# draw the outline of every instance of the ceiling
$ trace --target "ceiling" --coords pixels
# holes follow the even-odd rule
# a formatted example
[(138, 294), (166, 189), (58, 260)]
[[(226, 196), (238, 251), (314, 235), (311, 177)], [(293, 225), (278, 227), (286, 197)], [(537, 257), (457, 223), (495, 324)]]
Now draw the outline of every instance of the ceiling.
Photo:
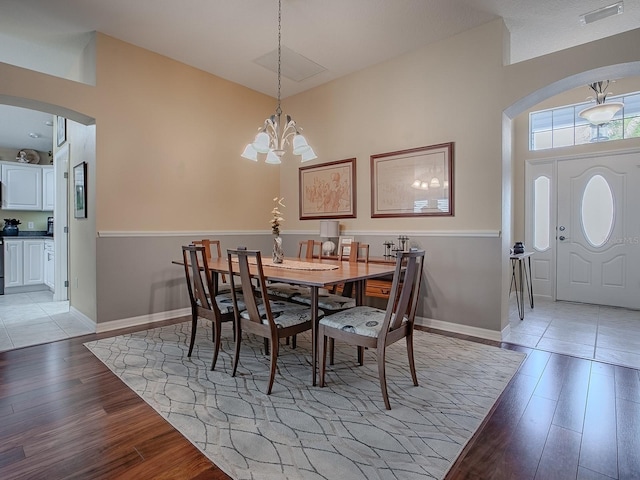
[[(374, 0), (282, 0), (282, 29), (283, 61), (282, 98), (298, 93), (501, 17), (511, 33), (511, 62), (514, 63), (640, 27), (640, 0), (624, 0), (624, 13), (582, 27), (579, 15), (612, 4), (614, 0)], [(276, 58), (277, 40), (277, 0), (0, 0), (0, 35), (23, 38), (36, 45), (57, 45), (61, 48), (73, 48), (73, 41), (90, 31), (98, 31), (172, 58), (268, 95), (277, 96)], [(31, 122), (2, 107), (0, 111), (0, 145), (43, 150), (51, 149), (51, 131), (46, 135), (49, 147), (41, 148), (45, 134), (41, 115)], [(296, 60), (307, 60), (319, 72), (298, 81), (289, 79), (296, 74), (306, 77)], [(35, 140), (27, 136), (29, 132), (42, 133), (43, 137)], [(265, 56), (261, 65), (256, 61)]]

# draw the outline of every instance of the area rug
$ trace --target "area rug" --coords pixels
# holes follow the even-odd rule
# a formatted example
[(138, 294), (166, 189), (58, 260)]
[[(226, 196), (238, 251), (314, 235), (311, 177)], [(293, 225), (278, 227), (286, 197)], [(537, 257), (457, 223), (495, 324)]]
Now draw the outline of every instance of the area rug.
[(211, 330), (207, 322), (201, 321), (192, 358), (187, 357), (190, 329), (188, 322), (90, 342), (85, 345), (118, 376), (228, 475), (237, 480), (288, 479), (441, 479), (480, 425), (522, 362), (524, 354), (420, 331), (415, 334), (415, 354), (419, 386), (415, 387), (411, 381), (404, 342), (398, 342), (387, 349), (387, 378), (392, 411), (385, 410), (379, 386), (375, 352), (366, 351), (364, 367), (357, 365), (355, 348), (336, 343), (335, 365), (328, 367), (325, 388), (311, 386), (311, 334), (298, 335), (297, 349), (283, 344), (280, 349), (277, 373), (271, 396), (265, 394), (270, 364), (261, 338), (244, 335), (237, 377), (231, 377), (233, 346), (231, 324), (223, 326), (223, 343), (215, 372), (208, 369), (212, 357)]

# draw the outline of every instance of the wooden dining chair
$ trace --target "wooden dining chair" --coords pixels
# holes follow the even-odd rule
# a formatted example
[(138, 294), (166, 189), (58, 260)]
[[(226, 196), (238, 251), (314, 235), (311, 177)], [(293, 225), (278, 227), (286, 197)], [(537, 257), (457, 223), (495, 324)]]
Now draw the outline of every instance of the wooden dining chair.
[[(350, 244), (340, 244), (338, 251), (338, 261), (359, 262), (369, 263), (369, 251), (370, 247), (369, 244), (357, 242), (353, 242)], [(349, 283), (332, 286), (331, 293), (337, 293), (347, 297), (351, 297), (353, 293), (353, 282)]]
[(299, 241), (299, 244), (297, 257), (306, 259), (321, 258), (322, 256), (322, 242), (312, 239), (307, 240), (303, 240)]
[(230, 293), (213, 294), (212, 273), (208, 266), (205, 246), (188, 245), (182, 247), (184, 270), (191, 305), (192, 317), (191, 334), (188, 357), (191, 356), (195, 342), (198, 321), (200, 317), (208, 319), (212, 322), (214, 349), (211, 370), (214, 370), (219, 352), (221, 340), (222, 323), (234, 320), (234, 308), (245, 309), (244, 298), (240, 294), (235, 300)]
[[(284, 301), (269, 301), (268, 296), (260, 251), (248, 250), (242, 247), (232, 250), (227, 250), (229, 267), (232, 297), (235, 303), (240, 294), (235, 290), (236, 278), (239, 277), (246, 307), (243, 311), (235, 310), (235, 327), (236, 337), (232, 376), (236, 375), (239, 359), (243, 332), (254, 334), (268, 340), (270, 360), (270, 371), (267, 394), (271, 393), (276, 371), (276, 367), (279, 350), (279, 340), (296, 335), (312, 328), (312, 313), (310, 308)], [(318, 310), (318, 318), (323, 318), (324, 312)], [(250, 269), (255, 269), (255, 274), (251, 273)]]
[(386, 409), (391, 409), (387, 389), (385, 367), (385, 355), (387, 347), (405, 337), (407, 348), (409, 368), (414, 385), (418, 385), (414, 359), (413, 342), (414, 323), (422, 277), (425, 252), (414, 249), (407, 252), (398, 252), (391, 290), (386, 310), (365, 306), (360, 306), (325, 317), (319, 321), (317, 336), (319, 360), (319, 386), (324, 387), (325, 380), (327, 340), (331, 338), (361, 347), (376, 349), (379, 380), (383, 398)]
[[(356, 301), (352, 296), (352, 285), (341, 286), (339, 293), (334, 286), (328, 290), (320, 291), (318, 295), (318, 302), (319, 308), (323, 309), (326, 315), (330, 315), (337, 312), (356, 306)], [(357, 242), (350, 243), (351, 250), (349, 254), (341, 254), (343, 246), (339, 252), (339, 261), (363, 261), (368, 262), (368, 251), (369, 247), (366, 243), (361, 245)], [(311, 305), (311, 295), (308, 289), (290, 297), (291, 301), (307, 305)], [(358, 251), (366, 252), (366, 257), (358, 257)]]
[[(290, 284), (282, 282), (276, 282), (268, 284), (267, 291), (270, 297), (276, 299), (283, 299), (290, 300), (299, 295), (304, 294), (310, 295), (308, 287)], [(321, 256), (322, 242), (311, 239), (307, 240), (302, 240), (299, 242), (298, 253), (297, 257), (300, 259), (307, 259), (320, 258)]]
[[(215, 258), (219, 258), (223, 257), (222, 256), (221, 244), (219, 240), (204, 239), (200, 240), (196, 240), (192, 241), (192, 245), (201, 245), (205, 248), (205, 252), (207, 259), (214, 258), (213, 255), (215, 252)], [(221, 279), (223, 284), (226, 284), (226, 278), (225, 274), (221, 274)], [(219, 292), (221, 288), (226, 288), (223, 286), (219, 286)]]

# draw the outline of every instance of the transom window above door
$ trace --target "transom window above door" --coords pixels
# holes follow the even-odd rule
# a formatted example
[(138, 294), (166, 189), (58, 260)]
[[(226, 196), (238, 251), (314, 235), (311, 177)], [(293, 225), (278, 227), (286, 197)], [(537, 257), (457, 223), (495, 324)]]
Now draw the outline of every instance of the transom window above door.
[(599, 126), (591, 125), (588, 121), (579, 116), (579, 112), (594, 103), (586, 102), (533, 112), (529, 113), (529, 149), (532, 151), (565, 147), (589, 143), (640, 137), (640, 91), (613, 97), (607, 97), (607, 101), (621, 102), (625, 105), (613, 118), (612, 122)]

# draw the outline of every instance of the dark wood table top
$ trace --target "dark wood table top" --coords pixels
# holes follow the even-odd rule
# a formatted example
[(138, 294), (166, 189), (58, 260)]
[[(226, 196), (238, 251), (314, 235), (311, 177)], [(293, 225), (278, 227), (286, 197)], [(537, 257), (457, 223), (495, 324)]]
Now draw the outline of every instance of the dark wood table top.
[[(278, 266), (272, 266), (267, 263), (267, 259), (263, 257), (263, 271), (266, 278), (271, 281), (284, 282), (307, 286), (326, 287), (347, 282), (363, 280), (393, 274), (395, 269), (395, 264), (339, 262), (335, 260), (286, 258), (285, 263), (289, 260), (296, 263), (329, 264), (337, 265), (338, 269), (326, 270), (307, 270), (286, 268)], [(213, 258), (207, 260), (210, 270), (220, 273), (229, 273), (228, 262), (226, 258)]]

